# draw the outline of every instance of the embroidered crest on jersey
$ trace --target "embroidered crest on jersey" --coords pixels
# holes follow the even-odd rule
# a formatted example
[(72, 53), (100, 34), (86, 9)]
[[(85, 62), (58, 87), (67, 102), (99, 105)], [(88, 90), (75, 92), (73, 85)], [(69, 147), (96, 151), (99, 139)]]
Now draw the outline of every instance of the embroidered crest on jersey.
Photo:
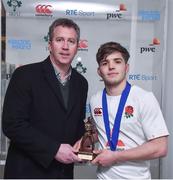
[[(116, 149), (117, 151), (121, 151), (125, 150), (125, 145), (122, 140), (119, 139), (117, 143), (117, 148)], [(108, 140), (106, 144), (107, 149), (111, 149), (110, 148)]]
[(134, 110), (132, 106), (129, 105), (125, 107), (125, 118), (128, 118), (126, 119), (133, 117), (133, 114)]
[(94, 109), (94, 116), (102, 116), (102, 108), (98, 108), (100, 107)]

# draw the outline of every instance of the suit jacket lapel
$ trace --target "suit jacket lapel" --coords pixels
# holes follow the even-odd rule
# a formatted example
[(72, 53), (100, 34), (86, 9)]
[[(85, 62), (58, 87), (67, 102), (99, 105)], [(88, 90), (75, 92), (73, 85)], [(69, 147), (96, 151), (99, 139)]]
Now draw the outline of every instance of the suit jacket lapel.
[(45, 77), (45, 78), (50, 86), (53, 92), (56, 96), (58, 100), (64, 109), (65, 111), (66, 109), (64, 105), (63, 98), (64, 97), (62, 97), (60, 88), (57, 81), (58, 81), (56, 77), (55, 72), (52, 65), (49, 56), (43, 63), (43, 73)]
[(68, 110), (67, 108), (68, 112), (66, 113), (70, 114), (70, 113), (73, 108), (73, 107), (77, 101), (76, 102), (77, 98), (77, 93), (78, 89), (77, 84), (77, 78), (76, 73), (74, 69), (72, 69), (72, 73), (70, 79), (69, 93), (68, 106)]

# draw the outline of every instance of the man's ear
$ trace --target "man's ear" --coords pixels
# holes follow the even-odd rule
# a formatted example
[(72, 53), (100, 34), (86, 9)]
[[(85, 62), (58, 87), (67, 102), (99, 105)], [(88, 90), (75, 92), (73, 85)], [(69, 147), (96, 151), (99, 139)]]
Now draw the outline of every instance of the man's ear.
[(48, 44), (48, 49), (50, 53), (51, 51), (51, 41), (49, 41)]
[(129, 71), (129, 64), (126, 64), (126, 73), (130, 72)]
[(98, 66), (97, 71), (98, 75), (101, 76), (100, 70)]

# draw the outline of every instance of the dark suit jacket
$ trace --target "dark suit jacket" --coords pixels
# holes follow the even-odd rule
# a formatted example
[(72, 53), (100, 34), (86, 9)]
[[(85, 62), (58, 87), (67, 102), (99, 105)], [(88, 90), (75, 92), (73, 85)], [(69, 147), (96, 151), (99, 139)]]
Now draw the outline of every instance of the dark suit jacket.
[(10, 139), (10, 145), (6, 162), (4, 178), (48, 178), (46, 179), (55, 178), (63, 178), (66, 174), (68, 179), (73, 177), (73, 164), (65, 165), (54, 160), (54, 157), (61, 143), (67, 143), (72, 145), (84, 134), (84, 127), (83, 120), (85, 117), (85, 108), (88, 88), (88, 84), (85, 78), (73, 69), (70, 79), (68, 109), (65, 108), (59, 85), (52, 65), (48, 56), (45, 61), (28, 65), (26, 65), (16, 69), (9, 84), (6, 94), (3, 109), (2, 125), (4, 134)]

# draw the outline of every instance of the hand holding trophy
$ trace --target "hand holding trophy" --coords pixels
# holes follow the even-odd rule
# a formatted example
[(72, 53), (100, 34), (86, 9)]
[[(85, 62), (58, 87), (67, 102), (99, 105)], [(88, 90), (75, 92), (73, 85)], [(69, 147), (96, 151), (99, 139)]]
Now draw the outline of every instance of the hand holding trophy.
[(95, 153), (94, 155), (93, 151), (95, 147), (94, 135), (92, 135), (96, 132), (95, 131), (91, 118), (92, 117), (89, 117), (84, 120), (85, 126), (85, 132), (81, 142), (80, 148), (78, 153), (78, 157), (83, 160), (86, 161), (92, 161), (95, 157)]

